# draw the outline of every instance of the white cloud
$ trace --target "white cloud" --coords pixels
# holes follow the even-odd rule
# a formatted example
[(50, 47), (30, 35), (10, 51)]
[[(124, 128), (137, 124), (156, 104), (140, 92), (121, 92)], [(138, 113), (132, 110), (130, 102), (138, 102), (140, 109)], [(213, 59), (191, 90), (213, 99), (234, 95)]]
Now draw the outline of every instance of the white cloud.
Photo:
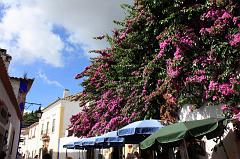
[(68, 42), (74, 43), (82, 46), (85, 52), (85, 55), (88, 55), (87, 52), (92, 49), (102, 48), (106, 46), (106, 43), (97, 41), (92, 39), (94, 37), (105, 33), (109, 33), (114, 27), (112, 20), (119, 19), (123, 16), (123, 11), (120, 7), (120, 4), (132, 2), (129, 0), (55, 0), (24, 0), (18, 1), (0, 0), (6, 7), (5, 13), (0, 23), (0, 46), (7, 49), (10, 54), (13, 55), (14, 59), (26, 63), (33, 63), (38, 60), (40, 60), (57, 67), (64, 65), (62, 51), (66, 46), (63, 40), (58, 35), (53, 33), (54, 26), (56, 25), (64, 28), (71, 34), (68, 38)]
[(51, 23), (47, 21), (42, 15), (43, 15), (41, 10), (33, 5), (25, 5), (27, 6), (13, 7), (7, 10), (0, 24), (0, 32), (1, 34), (0, 39), (0, 43), (1, 47), (6, 48), (11, 55), (12, 55), (14, 60), (18, 60), (24, 63), (32, 63), (38, 60), (42, 60), (46, 63), (55, 66), (59, 66), (63, 65), (61, 57), (61, 51), (64, 47), (63, 43), (59, 37), (51, 32)]
[(39, 71), (37, 75), (37, 78), (39, 78), (43, 80), (45, 82), (50, 85), (52, 85), (59, 88), (64, 89), (64, 86), (57, 81), (53, 80), (51, 80), (45, 75), (47, 74), (45, 74), (40, 71)]

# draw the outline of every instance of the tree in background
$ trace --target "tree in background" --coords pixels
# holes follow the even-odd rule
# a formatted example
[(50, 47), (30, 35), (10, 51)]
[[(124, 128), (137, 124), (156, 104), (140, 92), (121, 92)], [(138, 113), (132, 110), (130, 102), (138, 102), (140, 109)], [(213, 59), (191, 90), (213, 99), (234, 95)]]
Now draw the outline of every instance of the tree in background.
[(84, 71), (76, 76), (77, 79), (87, 77), (82, 84), (84, 89), (80, 99), (83, 111), (75, 115), (70, 119), (71, 123), (69, 130), (77, 136), (89, 136), (103, 133), (106, 131), (115, 130), (130, 122), (141, 119), (155, 118), (160, 119), (165, 123), (171, 123), (178, 120), (178, 112), (182, 105), (188, 103), (195, 104), (195, 109), (207, 104), (209, 105), (224, 104), (222, 108), (230, 115), (240, 119), (240, 114), (237, 105), (239, 104), (240, 78), (240, 31), (240, 2), (234, 0), (135, 0), (133, 6), (127, 5), (123, 5), (128, 12), (125, 19), (121, 22), (115, 22), (119, 25), (119, 29), (115, 29), (112, 36), (107, 35), (95, 38), (98, 39), (106, 38), (111, 47), (104, 50), (95, 50), (94, 52), (100, 55), (93, 59), (91, 65), (86, 67)]
[(23, 118), (22, 127), (27, 127), (33, 124), (34, 123), (39, 121), (39, 118), (37, 116), (37, 111), (33, 111), (29, 113), (28, 112), (24, 113)]

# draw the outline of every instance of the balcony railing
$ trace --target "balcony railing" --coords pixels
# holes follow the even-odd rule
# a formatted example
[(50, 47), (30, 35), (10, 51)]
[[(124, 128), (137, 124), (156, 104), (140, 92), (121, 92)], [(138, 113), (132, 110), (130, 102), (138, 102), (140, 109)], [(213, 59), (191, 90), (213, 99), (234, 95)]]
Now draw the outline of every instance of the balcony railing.
[(41, 137), (42, 141), (44, 141), (45, 142), (50, 140), (50, 138), (48, 134), (47, 133), (43, 133), (42, 135), (42, 139)]

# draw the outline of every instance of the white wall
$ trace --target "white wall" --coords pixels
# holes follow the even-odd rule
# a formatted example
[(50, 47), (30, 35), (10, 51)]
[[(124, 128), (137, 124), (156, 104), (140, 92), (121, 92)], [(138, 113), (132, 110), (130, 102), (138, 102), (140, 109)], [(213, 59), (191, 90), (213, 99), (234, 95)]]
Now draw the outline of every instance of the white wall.
[[(48, 135), (50, 138), (48, 149), (48, 150), (52, 149), (53, 151), (53, 159), (56, 159), (57, 157), (58, 148), (59, 138), (59, 130), (61, 126), (60, 123), (60, 116), (61, 108), (62, 106), (60, 101), (59, 101), (50, 106), (49, 108), (45, 109), (39, 122), (40, 130), (41, 131), (42, 124), (44, 124), (44, 131), (46, 130), (47, 122), (49, 122), (48, 133)], [(55, 120), (55, 128), (54, 132), (52, 132), (53, 120), (54, 118)], [(42, 145), (41, 146), (42, 148)]]
[[(206, 142), (206, 149), (207, 155), (204, 157), (207, 159), (227, 159), (226, 155), (227, 152), (229, 159), (240, 159), (240, 140), (236, 138), (236, 137), (233, 131), (233, 127), (232, 123), (228, 123), (228, 130), (226, 130), (223, 136), (223, 143), (226, 149), (226, 153), (224, 151), (223, 146), (219, 147), (219, 142), (217, 143), (213, 141), (215, 140), (208, 140), (205, 138), (202, 139)], [(211, 117), (223, 117), (223, 114), (221, 109), (221, 105), (215, 106), (204, 106), (198, 109), (194, 110), (192, 110), (193, 106), (191, 105), (185, 105), (181, 110), (179, 116), (181, 121), (199, 120), (204, 119)], [(217, 152), (213, 151), (214, 146), (215, 148), (216, 146), (217, 150)]]
[(79, 107), (79, 102), (71, 102), (64, 100), (62, 101), (62, 105), (64, 108), (64, 118), (63, 129), (61, 133), (61, 137), (65, 136), (65, 132), (68, 127), (69, 127), (70, 123), (70, 119), (72, 116), (73, 115), (74, 115), (80, 112), (81, 110), (82, 112), (82, 108)]
[[(40, 138), (39, 139), (40, 131), (40, 126), (36, 123), (35, 122), (34, 126), (30, 126), (29, 128), (29, 132), (28, 135), (25, 136), (26, 140), (25, 138), (25, 145), (22, 145), (22, 151), (24, 152), (25, 156), (30, 158), (34, 158), (35, 155), (39, 155), (39, 150), (42, 146), (42, 142)], [(35, 131), (35, 136), (34, 133), (34, 129)]]
[(23, 155), (25, 155), (25, 159), (26, 159), (27, 151), (28, 151), (28, 147), (27, 147), (29, 142), (28, 139), (29, 141), (28, 136), (29, 138), (28, 133), (28, 128), (24, 128), (23, 130), (22, 128), (21, 137), (23, 140), (24, 138), (24, 141), (19, 143), (19, 147), (22, 147), (20, 149), (20, 153)]
[[(5, 129), (8, 129), (8, 139), (13, 139), (11, 138), (12, 132), (16, 131), (15, 132), (14, 134), (14, 138), (13, 145), (11, 141), (8, 141), (7, 150), (7, 158), (11, 159), (16, 157), (17, 152), (18, 144), (20, 132), (20, 121), (17, 115), (17, 113), (13, 105), (12, 104), (10, 99), (5, 89), (1, 80), (0, 81), (0, 99), (4, 101), (8, 108), (8, 112), (12, 115), (11, 116), (9, 119), (9, 125), (7, 125), (6, 124)], [(11, 148), (11, 144), (12, 146), (12, 152), (10, 155)]]
[(223, 114), (221, 108), (220, 110), (221, 105), (217, 106), (204, 106), (198, 109), (194, 109), (194, 106), (192, 105), (184, 105), (181, 110), (179, 115), (180, 121), (186, 121), (195, 120), (199, 120), (208, 118), (213, 117), (219, 118), (223, 117)]

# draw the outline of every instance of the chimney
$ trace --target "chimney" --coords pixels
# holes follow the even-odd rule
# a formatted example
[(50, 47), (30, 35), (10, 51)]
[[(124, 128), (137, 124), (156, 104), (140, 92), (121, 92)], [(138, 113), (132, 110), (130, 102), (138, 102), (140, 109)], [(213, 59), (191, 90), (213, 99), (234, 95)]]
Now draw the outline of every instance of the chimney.
[(9, 65), (12, 58), (12, 57), (5, 52), (8, 52), (4, 49), (0, 49), (0, 55), (4, 62), (6, 69), (7, 70), (8, 70)]
[(71, 92), (67, 89), (64, 89), (63, 94), (63, 98), (67, 97), (68, 95), (69, 97), (69, 92)]

